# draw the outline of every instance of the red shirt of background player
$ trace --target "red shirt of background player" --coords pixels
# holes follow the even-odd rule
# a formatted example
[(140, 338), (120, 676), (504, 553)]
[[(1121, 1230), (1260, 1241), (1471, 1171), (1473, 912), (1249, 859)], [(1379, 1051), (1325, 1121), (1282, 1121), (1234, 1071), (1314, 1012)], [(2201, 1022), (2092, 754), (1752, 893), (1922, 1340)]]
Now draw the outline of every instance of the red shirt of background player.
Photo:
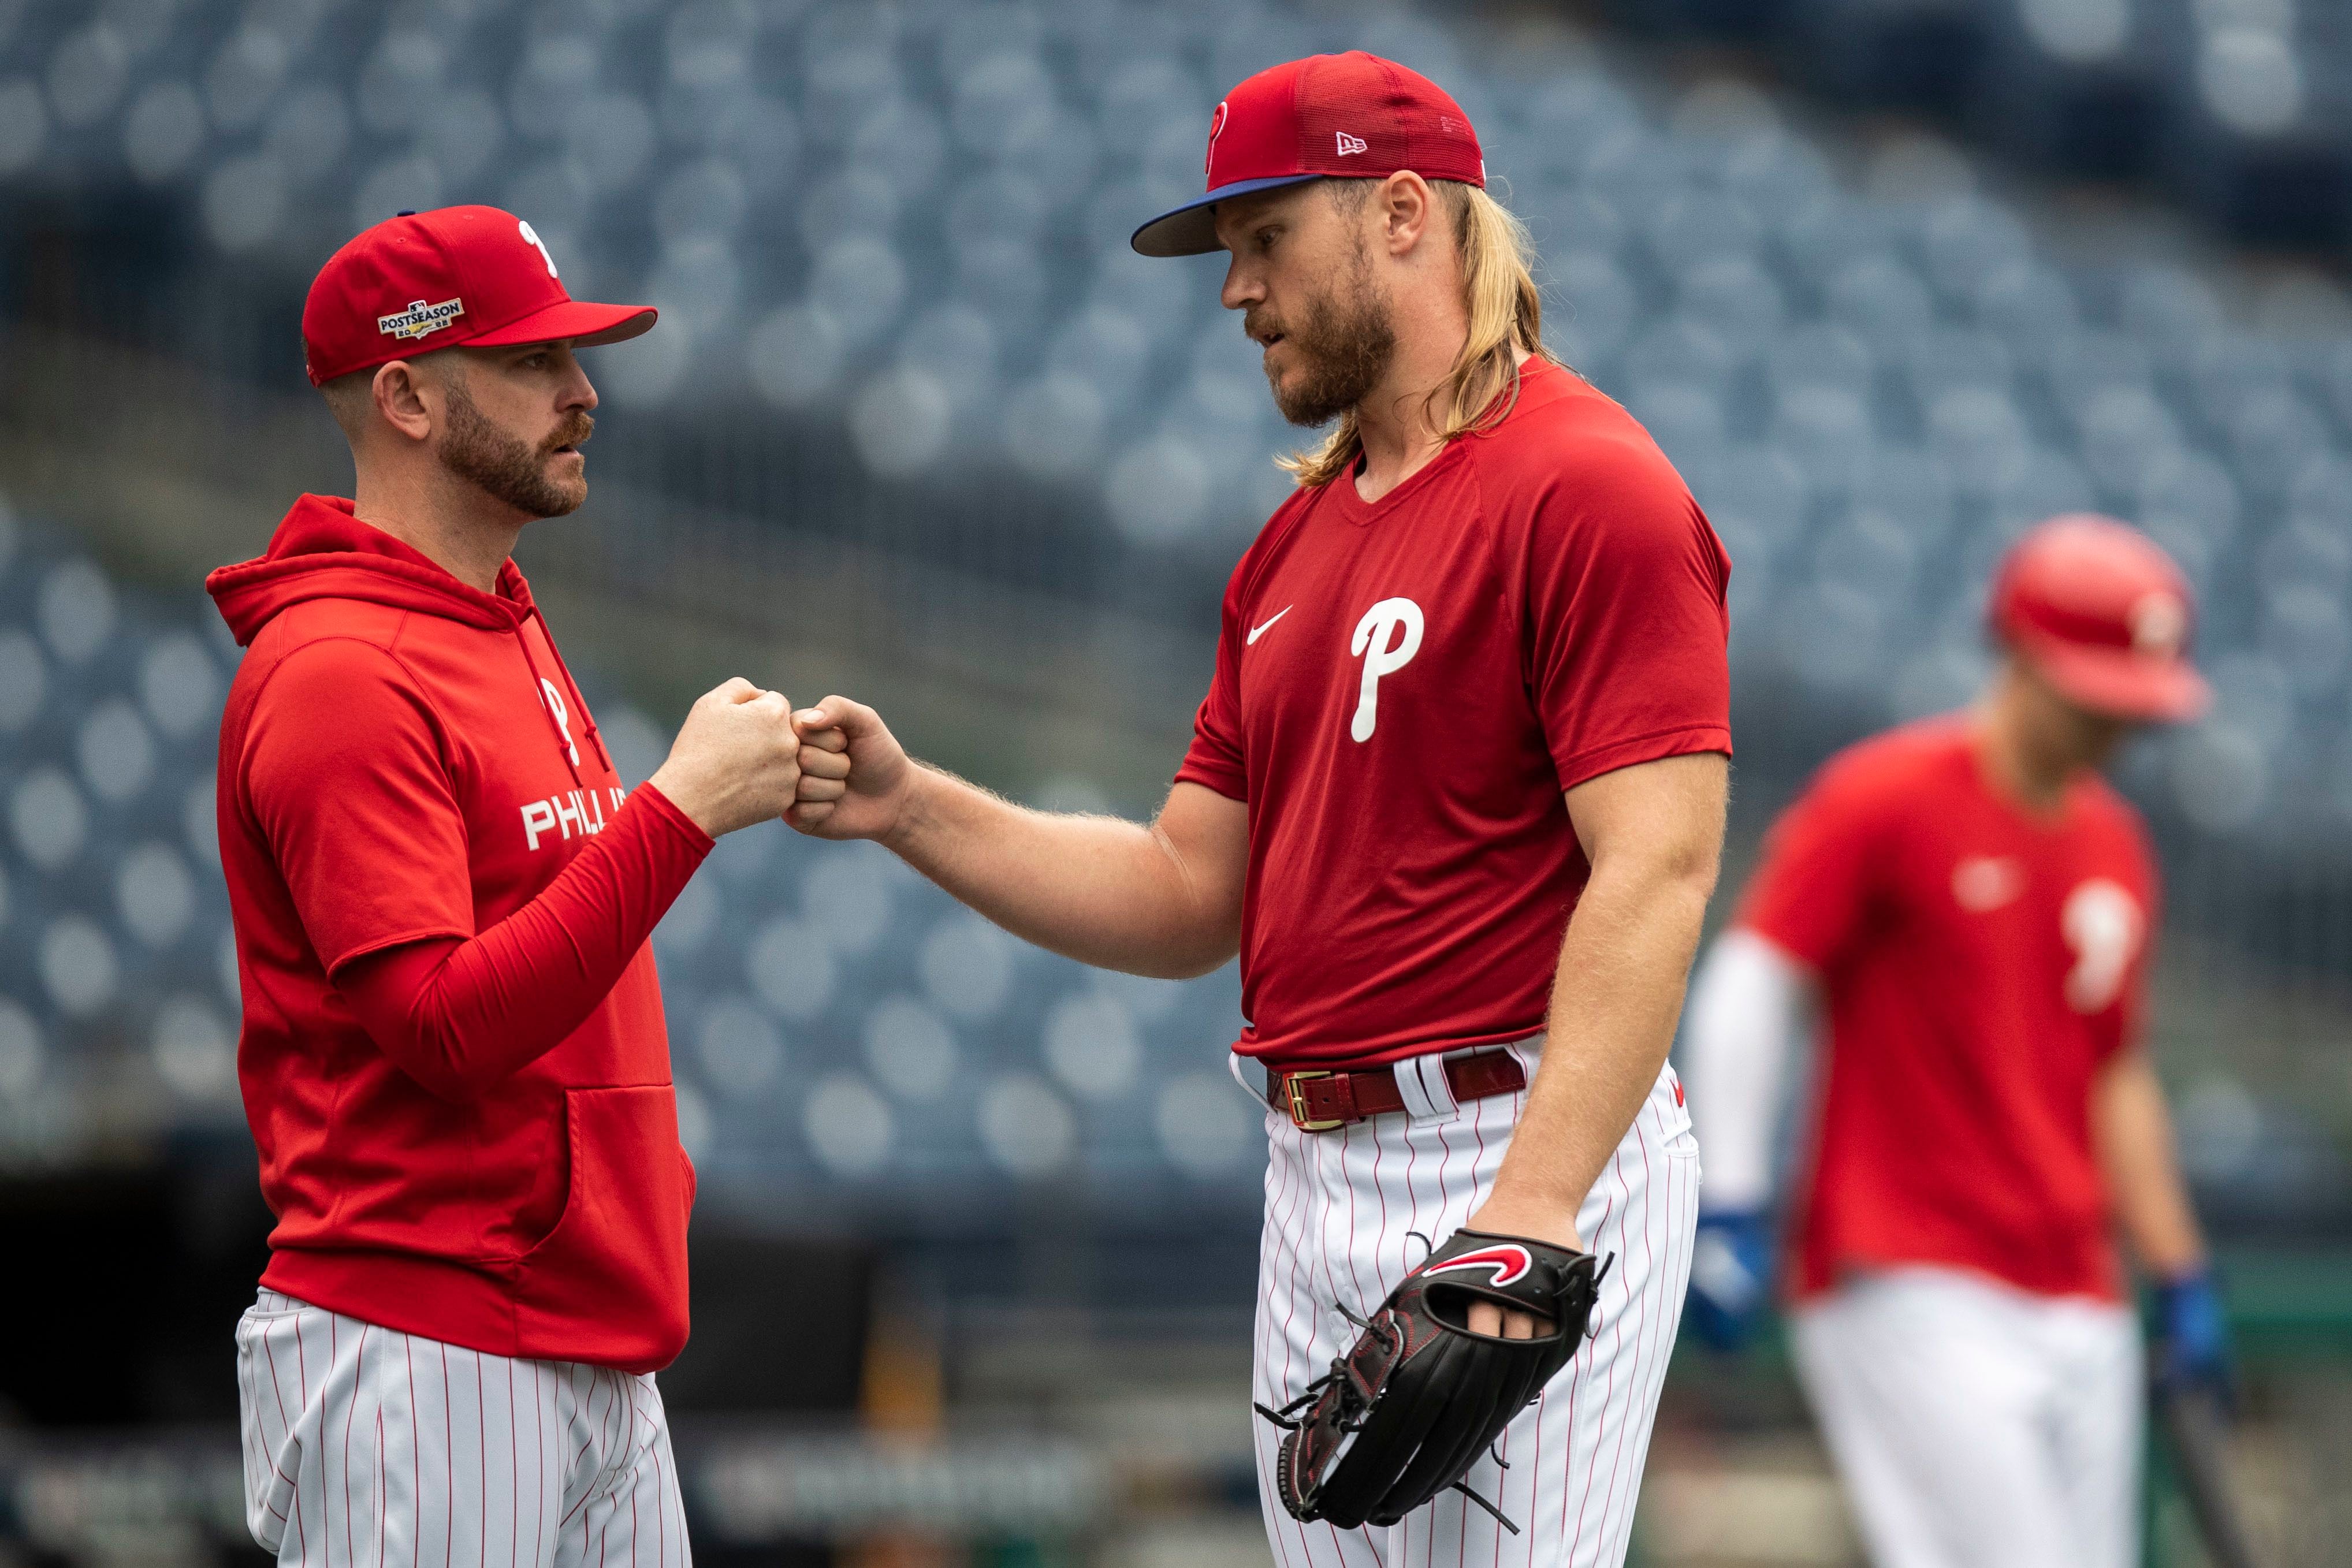
[(2057, 815), (2042, 820), (1994, 792), (1983, 776), (1969, 724), (1951, 717), (1906, 727), (1835, 757), (1772, 831), (1738, 921), (1816, 970), (1829, 1004), (1829, 1052), (1808, 1164), (1792, 1205), (1790, 1290), (1800, 1300), (1832, 1288), (1848, 1268), (1923, 1263), (1966, 1267), (2040, 1294), (2120, 1298), (2122, 1273), (2089, 1117), (2094, 1075), (2135, 1037), (2142, 1016), (2148, 937), (2158, 921), (2158, 877), (2140, 818), (2104, 779), (2086, 775), (2071, 787)]
[(1249, 849), (1241, 939), (1245, 1027), (1234, 1051), (1280, 1067), (1366, 1066), (1459, 1047), (1523, 1039), (1542, 1030), (1565, 926), (1588, 874), (1562, 792), (1608, 771), (1672, 756), (1730, 750), (1725, 592), (1730, 563), (1681, 478), (1634, 419), (1570, 371), (1530, 359), (1511, 410), (1489, 433), (1460, 438), (1376, 505), (1362, 502), (1349, 477), (1297, 491), (1279, 507), (1231, 575), (1213, 679), (1179, 777), (1249, 804)]

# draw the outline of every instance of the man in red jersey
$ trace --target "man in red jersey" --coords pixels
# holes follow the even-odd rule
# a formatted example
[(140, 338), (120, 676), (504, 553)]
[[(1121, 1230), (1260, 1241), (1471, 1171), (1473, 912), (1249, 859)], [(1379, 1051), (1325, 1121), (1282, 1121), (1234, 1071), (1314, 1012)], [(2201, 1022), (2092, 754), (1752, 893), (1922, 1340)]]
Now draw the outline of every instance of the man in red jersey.
[(578, 507), (595, 395), (572, 350), (645, 331), (652, 309), (572, 301), (530, 225), (486, 206), (402, 214), (352, 239), (318, 274), (303, 316), (307, 364), (352, 446), (355, 499), (300, 497), (260, 559), (215, 571), (207, 585), (247, 653), (230, 691), (219, 744), (218, 824), (245, 999), (239, 1078), (276, 1226), (258, 1301), (237, 1329), (248, 1523), (282, 1564), (576, 1564), (589, 1547), (662, 1568), (689, 1562), (656, 1371), (675, 1357), (688, 1333), (686, 1229), (694, 1176), (680, 1145), (650, 931), (721, 833), (779, 815), (793, 798), (798, 745), (784, 697), (734, 680), (699, 700), (653, 780), (626, 792), (509, 552), (526, 524)]
[[(1206, 195), (1137, 232), (1144, 255), (1229, 254), (1222, 302), (1244, 315), (1281, 411), (1297, 423), (1339, 423), (1230, 579), (1213, 678), (1177, 781), (1152, 825), (1027, 810), (910, 760), (872, 710), (836, 696), (804, 713), (799, 827), (824, 837), (876, 839), (1008, 931), (1089, 963), (1154, 976), (1197, 976), (1241, 956), (1245, 1021), (1234, 1073), (1266, 1107), (1270, 1155), (1255, 1362), (1257, 1403), (1286, 1405), (1357, 1335), (1344, 1312), (1367, 1312), (1459, 1227), (1613, 1254), (1592, 1338), (1564, 1370), (1466, 1478), (1519, 1531), (1448, 1492), (1391, 1525), (1346, 1529), (1290, 1517), (1270, 1481), (1280, 1431), (1260, 1424), (1261, 1489), (1276, 1557), (1287, 1566), (1481, 1561), (1613, 1564), (1623, 1558), (1653, 1415), (1681, 1308), (1697, 1192), (1696, 1150), (1665, 1055), (1717, 863), (1728, 749), (1725, 590), (1729, 563), (1677, 474), (1626, 413), (1545, 354), (1523, 230), (1486, 193), (1477, 138), (1462, 109), (1434, 84), (1386, 60), (1353, 54), (1288, 62), (1242, 83), (1211, 118)], [(1523, 1337), (1548, 1326), (1480, 1304), (1475, 1327)]]
[(2158, 910), (2157, 873), (2139, 818), (2098, 774), (2136, 726), (2192, 717), (2207, 693), (2185, 656), (2190, 599), (2173, 564), (2142, 535), (2107, 518), (2069, 516), (2043, 524), (2012, 549), (1993, 587), (1990, 619), (2008, 656), (1975, 710), (1903, 727), (1835, 757), (1773, 830), (1735, 925), (1711, 950), (1694, 995), (1685, 1062), (1710, 1163), (1691, 1319), (1705, 1338), (1730, 1347), (1753, 1328), (1769, 1269), (1769, 1145), (1783, 1062), (1816, 996), (1826, 1004), (1829, 1047), (1804, 1166), (1792, 1183), (1786, 1258), (1797, 1363), (1880, 1568), (2123, 1568), (2135, 1562), (2142, 1360), (2113, 1233), (2117, 1226), (2159, 1288), (2160, 1376), (2222, 1387), (2227, 1374), (2221, 1310), (2174, 1156), (2162, 1092), (2142, 1049), (2147, 956)]

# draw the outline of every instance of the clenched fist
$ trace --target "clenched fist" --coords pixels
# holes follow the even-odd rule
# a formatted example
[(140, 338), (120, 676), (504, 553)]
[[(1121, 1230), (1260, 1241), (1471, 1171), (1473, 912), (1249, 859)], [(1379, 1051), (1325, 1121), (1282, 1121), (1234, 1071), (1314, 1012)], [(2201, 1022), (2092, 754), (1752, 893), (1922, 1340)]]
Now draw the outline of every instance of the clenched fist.
[(826, 839), (887, 839), (902, 823), (919, 771), (873, 708), (835, 695), (793, 716), (802, 736), (797, 801), (786, 814), (786, 821), (802, 832)]
[(793, 804), (801, 783), (800, 738), (787, 697), (734, 677), (696, 701), (665, 762), (649, 781), (712, 838), (782, 815)]

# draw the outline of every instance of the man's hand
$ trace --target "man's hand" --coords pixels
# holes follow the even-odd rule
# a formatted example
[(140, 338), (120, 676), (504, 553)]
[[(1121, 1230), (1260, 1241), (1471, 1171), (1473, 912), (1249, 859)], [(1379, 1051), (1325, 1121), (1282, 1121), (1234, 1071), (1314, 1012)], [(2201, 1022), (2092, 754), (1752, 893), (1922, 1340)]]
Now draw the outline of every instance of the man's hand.
[(2156, 1308), (2151, 1357), (2156, 1381), (2164, 1388), (2197, 1390), (2210, 1394), (2224, 1411), (2234, 1411), (2238, 1400), (2226, 1312), (2216, 1275), (2210, 1266), (2201, 1266), (2188, 1273), (2157, 1283), (2154, 1293)]
[(712, 838), (782, 815), (793, 803), (801, 782), (800, 745), (788, 698), (737, 676), (707, 694), (694, 703), (666, 761), (648, 781)]
[[(1550, 1211), (1541, 1205), (1521, 1205), (1498, 1187), (1465, 1222), (1464, 1228), (1496, 1235), (1534, 1238), (1575, 1251), (1583, 1250), (1571, 1213), (1564, 1215)], [(1469, 1304), (1466, 1320), (1470, 1332), (1512, 1339), (1526, 1339), (1552, 1332), (1550, 1321), (1481, 1300)]]
[(1744, 1349), (1760, 1327), (1769, 1304), (1773, 1242), (1769, 1223), (1759, 1208), (1731, 1208), (1700, 1213), (1684, 1320), (1703, 1343), (1726, 1354)]
[(803, 833), (831, 840), (887, 839), (903, 825), (919, 771), (873, 708), (833, 695), (815, 706), (793, 716), (802, 734), (796, 800), (784, 818)]

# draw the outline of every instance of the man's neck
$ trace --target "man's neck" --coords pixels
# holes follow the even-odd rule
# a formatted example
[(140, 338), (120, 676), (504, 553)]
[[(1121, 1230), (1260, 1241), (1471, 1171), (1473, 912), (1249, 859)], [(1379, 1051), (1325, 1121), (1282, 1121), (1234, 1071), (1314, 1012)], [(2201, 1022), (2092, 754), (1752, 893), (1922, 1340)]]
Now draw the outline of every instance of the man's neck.
[(2063, 806), (2067, 789), (2086, 764), (2038, 731), (2013, 694), (1998, 689), (1979, 706), (1978, 718), (1979, 755), (1990, 780), (1999, 792), (2037, 814), (2053, 814)]
[[(1434, 459), (1445, 445), (1443, 425), (1447, 411), (1442, 391), (1467, 340), (1467, 327), (1458, 318), (1439, 330), (1401, 335), (1397, 352), (1381, 385), (1358, 404), (1355, 413), (1363, 455), (1362, 470), (1354, 479), (1360, 497), (1368, 502), (1378, 501)], [(1515, 361), (1524, 364), (1528, 352), (1514, 345)]]
[(372, 474), (362, 469), (354, 486), (354, 516), (415, 549), (464, 583), (484, 592), (495, 592), (499, 570), (510, 555), (526, 520), (488, 500), (479, 490), (449, 478)]

